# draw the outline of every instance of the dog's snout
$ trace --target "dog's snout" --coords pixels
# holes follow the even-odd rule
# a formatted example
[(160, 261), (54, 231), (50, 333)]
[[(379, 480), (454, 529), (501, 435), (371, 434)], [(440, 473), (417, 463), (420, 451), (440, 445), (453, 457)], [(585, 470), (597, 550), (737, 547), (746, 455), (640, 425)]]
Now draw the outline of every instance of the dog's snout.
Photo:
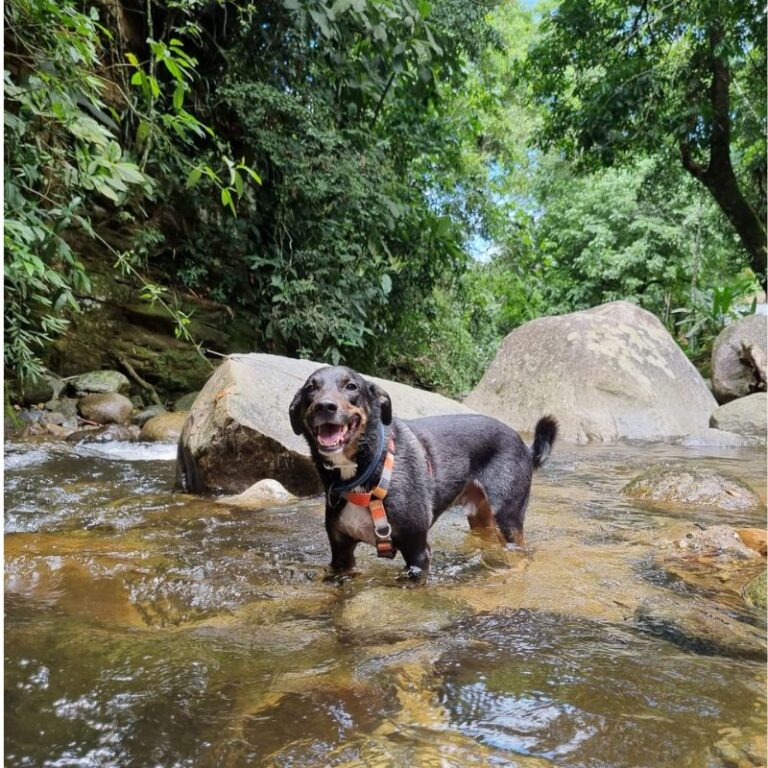
[(333, 400), (326, 399), (318, 402), (315, 407), (318, 412), (335, 413), (338, 409), (338, 403)]

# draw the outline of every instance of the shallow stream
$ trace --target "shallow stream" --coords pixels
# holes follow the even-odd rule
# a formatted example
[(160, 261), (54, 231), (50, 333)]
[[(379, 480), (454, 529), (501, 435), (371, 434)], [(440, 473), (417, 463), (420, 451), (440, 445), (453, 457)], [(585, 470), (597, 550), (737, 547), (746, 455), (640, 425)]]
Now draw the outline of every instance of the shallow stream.
[(536, 476), (527, 525), (527, 551), (508, 551), (470, 531), (459, 509), (445, 514), (432, 531), (433, 569), (427, 584), (416, 586), (400, 579), (401, 561), (380, 561), (361, 544), (358, 576), (340, 585), (323, 582), (329, 554), (319, 499), (251, 511), (172, 492), (174, 448), (125, 444), (94, 446), (6, 444), (5, 486), (5, 766), (313, 767), (318, 766), (520, 766), (719, 768), (765, 764), (766, 684), (764, 617), (741, 601), (740, 587), (765, 561), (731, 571), (700, 572), (676, 561), (671, 544), (698, 523), (765, 527), (765, 515), (653, 509), (626, 502), (619, 492), (625, 483), (653, 463), (674, 459), (728, 471), (746, 480), (765, 499), (766, 453), (753, 451), (693, 451), (669, 447), (557, 447), (549, 465)]

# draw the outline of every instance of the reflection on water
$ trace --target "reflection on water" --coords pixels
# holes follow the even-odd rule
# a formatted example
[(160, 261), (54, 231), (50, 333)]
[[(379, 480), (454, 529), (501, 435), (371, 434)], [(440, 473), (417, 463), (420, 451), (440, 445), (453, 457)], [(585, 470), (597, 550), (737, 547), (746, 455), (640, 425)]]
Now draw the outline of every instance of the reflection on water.
[[(765, 453), (732, 451), (721, 455), (664, 447), (560, 447), (549, 466), (537, 475), (527, 527), (529, 550), (512, 552), (470, 533), (458, 510), (447, 514), (433, 530), (434, 569), (427, 584), (415, 588), (397, 579), (400, 567), (361, 549), (358, 576), (338, 586), (323, 582), (328, 552), (318, 500), (250, 512), (171, 492), (173, 449), (116, 444), (74, 448), (61, 445), (6, 445), (5, 630), (5, 757), (7, 766), (292, 766), (692, 766), (765, 765), (765, 619), (741, 602), (740, 586), (762, 563), (709, 571), (675, 560), (668, 546), (695, 523), (723, 522), (720, 512), (648, 509), (624, 500), (618, 492), (627, 481), (654, 462), (674, 459), (727, 470), (744, 478), (765, 498)], [(761, 514), (726, 514), (727, 523), (764, 527)]]

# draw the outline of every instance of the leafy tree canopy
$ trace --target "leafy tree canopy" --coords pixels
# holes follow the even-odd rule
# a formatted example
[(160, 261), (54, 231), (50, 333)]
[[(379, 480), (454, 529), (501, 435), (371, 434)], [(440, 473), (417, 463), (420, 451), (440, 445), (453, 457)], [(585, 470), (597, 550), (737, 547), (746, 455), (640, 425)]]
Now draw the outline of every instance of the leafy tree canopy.
[(655, 0), (627, 4), (616, 0), (589, 1), (565, 0), (543, 21), (541, 37), (531, 52), (525, 74), (542, 109), (541, 147), (557, 147), (595, 167), (633, 158), (637, 152), (675, 154), (686, 170), (706, 187), (739, 236), (756, 273), (765, 274), (766, 262), (764, 218), (766, 209), (765, 72), (766, 15), (763, 4), (749, 0), (696, 0), (679, 4)]

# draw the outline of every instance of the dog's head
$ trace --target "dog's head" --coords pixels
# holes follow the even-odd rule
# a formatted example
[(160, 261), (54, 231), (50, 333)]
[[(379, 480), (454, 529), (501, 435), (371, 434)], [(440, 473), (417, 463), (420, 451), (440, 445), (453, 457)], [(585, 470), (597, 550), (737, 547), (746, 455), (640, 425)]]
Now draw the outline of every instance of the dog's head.
[(320, 368), (312, 374), (294, 397), (289, 409), (291, 424), (295, 434), (304, 434), (310, 445), (316, 448), (320, 454), (328, 456), (342, 452), (351, 460), (356, 453), (358, 443), (370, 427), (375, 427), (379, 421), (385, 425), (391, 424), (392, 416), (391, 400), (388, 394), (353, 370), (342, 366)]

